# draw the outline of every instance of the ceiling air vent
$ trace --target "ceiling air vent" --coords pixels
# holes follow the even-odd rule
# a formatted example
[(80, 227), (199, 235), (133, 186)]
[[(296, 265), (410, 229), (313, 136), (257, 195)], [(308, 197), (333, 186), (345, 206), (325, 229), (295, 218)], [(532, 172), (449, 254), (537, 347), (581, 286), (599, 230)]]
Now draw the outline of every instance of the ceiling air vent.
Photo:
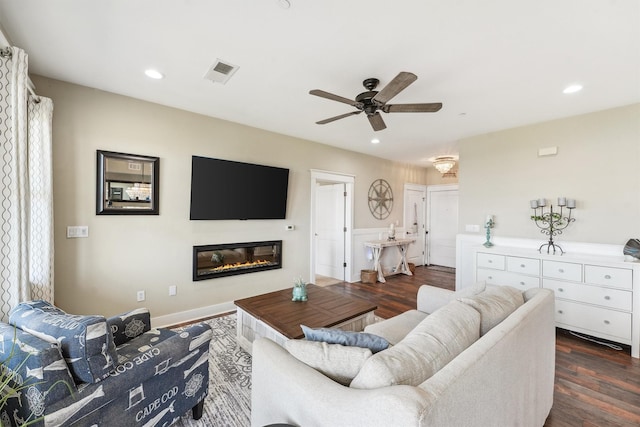
[(205, 75), (204, 78), (213, 82), (218, 82), (224, 84), (228, 81), (239, 68), (238, 66), (229, 63), (229, 62), (218, 59), (216, 61), (209, 69)]

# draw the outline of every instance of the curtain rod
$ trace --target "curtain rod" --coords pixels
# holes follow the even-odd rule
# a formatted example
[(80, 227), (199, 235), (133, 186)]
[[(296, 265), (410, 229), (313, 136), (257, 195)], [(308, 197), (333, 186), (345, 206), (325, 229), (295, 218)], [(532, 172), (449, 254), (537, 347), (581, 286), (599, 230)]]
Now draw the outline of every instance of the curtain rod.
[[(40, 102), (40, 98), (35, 92), (35, 87), (33, 83), (29, 77), (27, 75), (27, 89), (30, 94), (34, 97), (34, 101), (38, 103)], [(12, 53), (11, 48), (7, 46), (6, 48), (0, 49), (0, 57), (6, 57), (10, 58), (12, 57)]]

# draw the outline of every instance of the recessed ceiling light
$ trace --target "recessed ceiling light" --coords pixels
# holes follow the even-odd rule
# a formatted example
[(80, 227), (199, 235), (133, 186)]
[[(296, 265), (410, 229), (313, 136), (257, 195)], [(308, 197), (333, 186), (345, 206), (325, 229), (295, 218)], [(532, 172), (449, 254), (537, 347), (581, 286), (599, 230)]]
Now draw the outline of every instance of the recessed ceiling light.
[(158, 71), (154, 69), (149, 69), (145, 70), (145, 75), (150, 78), (155, 79), (160, 79), (164, 78), (164, 75)]
[(290, 1), (288, 0), (277, 0), (277, 2), (281, 8), (285, 9), (289, 9), (291, 5)]
[(570, 94), (578, 92), (582, 90), (583, 88), (583, 86), (579, 84), (574, 84), (567, 86), (563, 91), (564, 94)]
[(371, 141), (372, 144), (376, 144), (380, 143), (380, 140), (377, 138), (373, 138)]

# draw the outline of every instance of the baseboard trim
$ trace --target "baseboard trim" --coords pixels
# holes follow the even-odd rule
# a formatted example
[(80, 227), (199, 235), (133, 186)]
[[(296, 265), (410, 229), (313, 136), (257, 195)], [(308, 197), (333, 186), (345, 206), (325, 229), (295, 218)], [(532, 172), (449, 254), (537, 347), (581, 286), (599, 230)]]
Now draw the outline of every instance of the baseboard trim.
[(236, 310), (236, 306), (232, 301), (203, 307), (151, 318), (151, 323), (153, 327), (164, 327), (195, 321), (202, 318), (209, 317)]

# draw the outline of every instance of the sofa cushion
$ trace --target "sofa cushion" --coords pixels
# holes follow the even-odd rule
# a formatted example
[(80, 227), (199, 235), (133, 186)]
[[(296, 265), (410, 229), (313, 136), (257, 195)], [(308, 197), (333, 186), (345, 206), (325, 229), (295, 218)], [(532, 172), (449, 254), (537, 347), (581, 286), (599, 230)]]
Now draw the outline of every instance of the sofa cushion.
[(117, 347), (151, 329), (150, 314), (148, 309), (144, 308), (139, 308), (123, 314), (109, 318), (107, 322), (113, 337), (114, 342)]
[(468, 297), (459, 298), (460, 301), (476, 309), (481, 314), (481, 323), (480, 336), (484, 335), (495, 326), (501, 322), (525, 302), (521, 291), (515, 288), (508, 286), (493, 286), (488, 288), (482, 293)]
[(401, 384), (416, 386), (425, 381), (479, 338), (480, 316), (476, 310), (458, 301), (452, 301), (428, 316), (409, 333), (404, 339), (394, 346), (367, 359), (359, 373), (349, 385), (354, 388), (369, 389)]
[(367, 348), (349, 346), (345, 346), (340, 344), (329, 344), (325, 342), (321, 342), (305, 340), (289, 340), (285, 342), (284, 346), (294, 357), (322, 373), (326, 376), (343, 385), (348, 385), (358, 373), (364, 363), (372, 354), (371, 350)]
[(367, 326), (364, 331), (384, 338), (393, 346), (399, 342), (429, 314), (418, 310), (409, 310), (394, 317)]
[(106, 377), (114, 366), (117, 359), (116, 349), (105, 318), (101, 316), (93, 315), (88, 316), (78, 315), (71, 315), (45, 301), (32, 301), (21, 303), (11, 310), (9, 321), (13, 325), (39, 338), (52, 343), (59, 343), (62, 353), (71, 372), (76, 382), (94, 383)]
[(346, 346), (350, 346), (361, 347), (370, 349), (372, 353), (376, 353), (389, 347), (389, 343), (383, 338), (374, 334), (359, 332), (345, 331), (337, 329), (325, 328), (313, 329), (304, 325), (300, 325), (307, 340), (314, 341), (321, 341), (330, 344), (340, 344)]

